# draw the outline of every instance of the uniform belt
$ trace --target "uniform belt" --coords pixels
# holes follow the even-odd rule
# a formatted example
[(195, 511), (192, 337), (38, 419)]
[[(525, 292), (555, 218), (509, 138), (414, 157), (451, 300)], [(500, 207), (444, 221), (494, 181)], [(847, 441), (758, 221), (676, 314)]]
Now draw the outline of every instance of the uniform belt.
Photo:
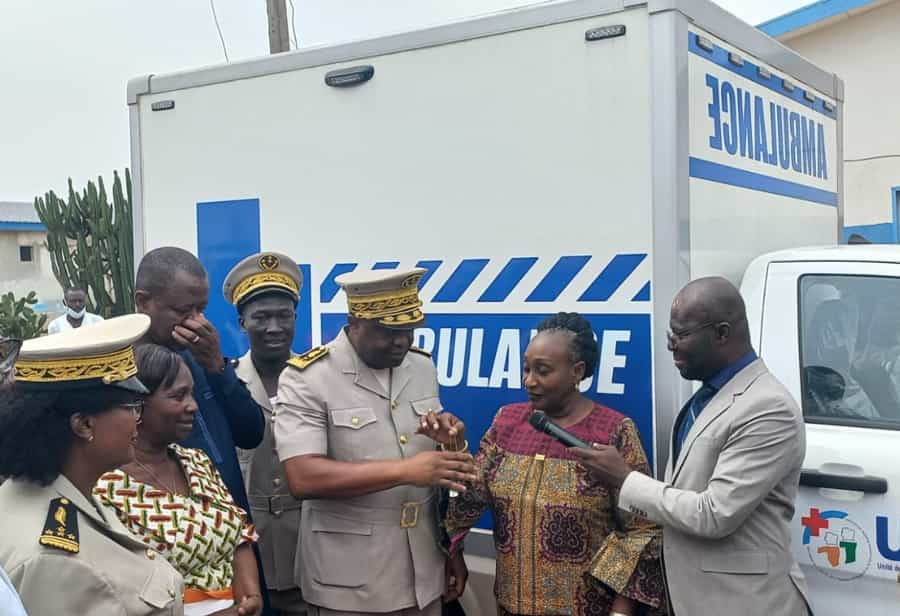
[(255, 496), (249, 496), (248, 498), (251, 510), (256, 511), (266, 511), (271, 514), (278, 515), (282, 512), (301, 508), (303, 502), (290, 495), (274, 495), (269, 497)]
[(338, 501), (328, 501), (326, 506), (324, 501), (310, 502), (310, 509), (329, 515), (340, 516), (371, 524), (397, 525), (406, 529), (416, 527), (423, 515), (434, 499), (434, 494), (422, 501), (414, 501), (403, 503), (396, 507), (375, 507)]

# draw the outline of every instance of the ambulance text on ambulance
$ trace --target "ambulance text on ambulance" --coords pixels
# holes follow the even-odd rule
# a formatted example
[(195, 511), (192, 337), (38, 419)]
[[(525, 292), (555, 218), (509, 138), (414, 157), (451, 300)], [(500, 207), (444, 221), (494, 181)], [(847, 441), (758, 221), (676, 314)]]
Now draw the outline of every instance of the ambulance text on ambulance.
[(706, 74), (706, 84), (710, 91), (711, 100), (708, 106), (708, 114), (712, 121), (712, 133), (708, 141), (711, 148), (736, 156), (743, 157), (824, 180), (828, 180), (828, 163), (826, 155), (825, 131), (823, 124), (785, 107), (710, 74)]

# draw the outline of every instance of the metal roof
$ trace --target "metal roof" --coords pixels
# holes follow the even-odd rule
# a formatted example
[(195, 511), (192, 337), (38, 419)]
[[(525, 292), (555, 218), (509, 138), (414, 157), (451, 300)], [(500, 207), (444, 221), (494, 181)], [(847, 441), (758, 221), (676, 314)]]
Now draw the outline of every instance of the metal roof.
[(802, 30), (815, 29), (824, 25), (828, 21), (852, 16), (857, 13), (869, 10), (893, 0), (820, 0), (818, 1), (762, 23), (756, 26), (762, 31), (771, 36), (776, 38)]
[(45, 230), (45, 226), (42, 224), (33, 204), (28, 202), (16, 202), (0, 201), (0, 230)]

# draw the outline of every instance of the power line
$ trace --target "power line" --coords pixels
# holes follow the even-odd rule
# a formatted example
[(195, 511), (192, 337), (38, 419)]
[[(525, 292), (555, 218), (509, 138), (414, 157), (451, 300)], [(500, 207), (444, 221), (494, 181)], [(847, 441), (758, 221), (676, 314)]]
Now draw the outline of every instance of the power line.
[(220, 39), (226, 62), (230, 62), (225, 41), (219, 22), (214, 4), (214, 0), (210, 0), (210, 5), (215, 25)]
[(900, 154), (888, 154), (884, 155), (878, 155), (860, 158), (852, 159), (845, 159), (844, 162), (854, 163), (857, 162), (863, 162), (883, 159), (900, 158)]
[(294, 49), (298, 49), (298, 40), (296, 31), (295, 16), (295, 11), (294, 0), (289, 0), (290, 5), (291, 9), (291, 24), (293, 33), (293, 37)]

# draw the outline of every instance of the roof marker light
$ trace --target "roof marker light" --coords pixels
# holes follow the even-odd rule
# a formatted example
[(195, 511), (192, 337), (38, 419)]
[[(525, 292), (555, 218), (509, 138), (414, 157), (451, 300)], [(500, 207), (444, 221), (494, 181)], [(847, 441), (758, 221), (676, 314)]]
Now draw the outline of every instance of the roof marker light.
[(713, 51), (714, 45), (712, 41), (698, 34), (697, 34), (695, 39), (697, 46), (709, 52)]
[(626, 26), (621, 24), (604, 26), (590, 29), (585, 32), (585, 41), (593, 41), (619, 37), (626, 35)]

